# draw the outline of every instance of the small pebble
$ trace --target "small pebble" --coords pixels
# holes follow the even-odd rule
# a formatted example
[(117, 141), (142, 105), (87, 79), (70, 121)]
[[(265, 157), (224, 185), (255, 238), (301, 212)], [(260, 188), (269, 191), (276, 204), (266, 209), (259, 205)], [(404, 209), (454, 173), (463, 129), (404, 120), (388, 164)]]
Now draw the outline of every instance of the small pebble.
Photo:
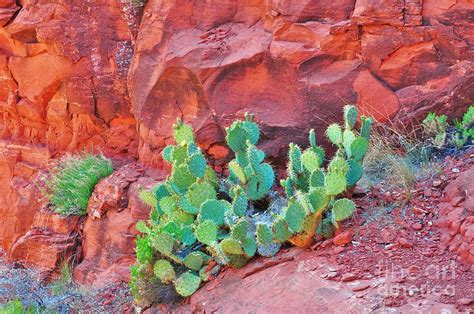
[(460, 172), (459, 168), (455, 167), (456, 168), (452, 168), (451, 172), (452, 170), (452, 173), (459, 173)]
[(423, 227), (422, 224), (418, 223), (416, 223), (412, 225), (412, 229), (418, 231), (422, 230)]
[(343, 282), (348, 282), (353, 281), (359, 278), (358, 276), (352, 273), (346, 273), (342, 275), (341, 280)]
[(399, 238), (398, 241), (401, 246), (401, 247), (408, 248), (413, 248), (413, 243), (412, 243), (406, 239), (404, 238)]

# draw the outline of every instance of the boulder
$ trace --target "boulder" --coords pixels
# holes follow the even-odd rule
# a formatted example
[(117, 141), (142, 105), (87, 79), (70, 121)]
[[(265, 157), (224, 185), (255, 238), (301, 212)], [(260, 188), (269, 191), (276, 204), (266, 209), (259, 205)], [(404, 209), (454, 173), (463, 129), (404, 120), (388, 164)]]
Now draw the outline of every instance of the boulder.
[(82, 231), (83, 236), (81, 252), (82, 260), (74, 270), (73, 277), (76, 282), (97, 287), (102, 287), (115, 282), (128, 282), (130, 277), (130, 266), (135, 263), (135, 245), (134, 240), (137, 234), (135, 227), (137, 221), (148, 219), (150, 208), (138, 199), (138, 190), (142, 188), (148, 188), (157, 181), (143, 176), (143, 168), (139, 164), (131, 163), (123, 166), (116, 170), (112, 175), (101, 180), (96, 187), (88, 205), (88, 215)]

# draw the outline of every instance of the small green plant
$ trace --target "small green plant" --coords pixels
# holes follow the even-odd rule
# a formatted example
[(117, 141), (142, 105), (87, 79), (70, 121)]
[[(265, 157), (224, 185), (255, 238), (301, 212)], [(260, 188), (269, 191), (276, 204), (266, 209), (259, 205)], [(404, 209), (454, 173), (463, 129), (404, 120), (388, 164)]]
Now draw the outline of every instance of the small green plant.
[(459, 149), (460, 149), (474, 139), (474, 106), (470, 106), (464, 115), (462, 121), (455, 119), (454, 122), (454, 128), (450, 126), (445, 115), (438, 116), (436, 113), (429, 113), (422, 123), (424, 133), (427, 140), (429, 142), (437, 149), (443, 149), (450, 145), (453, 145)]
[(82, 156), (75, 156), (69, 157), (62, 161), (52, 174), (51, 179), (47, 182), (47, 186), (49, 199), (53, 206), (55, 211), (63, 215), (85, 215), (89, 199), (96, 185), (101, 179), (110, 175), (113, 171), (112, 162), (103, 156), (84, 155)]
[(363, 162), (364, 174), (361, 180), (360, 185), (366, 188), (370, 188), (381, 183), (400, 188), (405, 192), (405, 202), (411, 197), (411, 191), (415, 182), (432, 174), (435, 168), (435, 164), (431, 162), (432, 146), (431, 142), (427, 144), (421, 135), (421, 127), (415, 123), (407, 123), (403, 124), (390, 121), (386, 123), (376, 123), (372, 129), (368, 150)]
[(54, 295), (60, 295), (64, 293), (72, 283), (72, 270), (70, 266), (67, 262), (64, 262), (60, 269), (60, 273), (58, 278), (51, 284), (51, 290)]
[(445, 115), (438, 116), (436, 113), (429, 113), (422, 123), (426, 136), (430, 137), (433, 143), (436, 148), (442, 148), (446, 143), (446, 133), (448, 125), (447, 120), (447, 116)]
[(456, 119), (454, 121), (456, 132), (454, 136), (454, 141), (457, 147), (461, 148), (465, 145), (470, 141), (473, 141), (474, 137), (474, 106), (470, 106), (466, 113), (465, 113), (461, 122)]

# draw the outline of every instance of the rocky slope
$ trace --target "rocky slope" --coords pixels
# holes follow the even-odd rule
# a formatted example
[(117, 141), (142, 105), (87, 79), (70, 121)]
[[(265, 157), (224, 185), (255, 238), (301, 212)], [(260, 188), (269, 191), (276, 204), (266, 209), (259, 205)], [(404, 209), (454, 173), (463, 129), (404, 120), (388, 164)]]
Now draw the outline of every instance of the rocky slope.
[[(318, 129), (335, 120), (345, 103), (357, 103), (361, 111), (383, 121), (388, 119), (414, 121), (430, 110), (457, 116), (474, 98), (474, 0), (333, 0), (205, 0), (150, 0), (142, 7), (139, 1), (119, 0), (87, 1), (77, 0), (0, 0), (0, 187), (0, 245), (8, 254), (9, 259), (40, 266), (50, 272), (56, 270), (62, 259), (72, 256), (82, 262), (74, 274), (78, 281), (99, 284), (113, 272), (119, 281), (127, 276), (127, 267), (133, 260), (134, 223), (146, 216), (146, 209), (136, 198), (137, 185), (149, 185), (162, 177), (163, 172), (151, 171), (164, 168), (159, 152), (170, 140), (170, 126), (176, 117), (182, 117), (196, 128), (199, 142), (217, 170), (221, 170), (228, 157), (223, 128), (246, 111), (254, 112), (263, 129), (263, 148), (276, 163), (290, 141), (302, 142), (309, 127)], [(62, 154), (84, 150), (102, 152), (116, 161), (117, 173), (98, 186), (86, 221), (65, 220), (45, 212), (40, 186), (48, 170)]]

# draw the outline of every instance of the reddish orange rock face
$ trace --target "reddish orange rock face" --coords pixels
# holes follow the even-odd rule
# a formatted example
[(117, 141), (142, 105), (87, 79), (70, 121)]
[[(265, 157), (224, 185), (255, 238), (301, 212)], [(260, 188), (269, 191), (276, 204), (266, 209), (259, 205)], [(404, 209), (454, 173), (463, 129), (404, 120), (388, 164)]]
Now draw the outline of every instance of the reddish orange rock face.
[[(56, 1), (42, 0), (26, 1), (0, 0), (0, 171), (0, 245), (8, 251), (17, 243), (16, 257), (33, 248), (32, 242), (45, 249), (60, 240), (31, 234), (35, 215), (45, 203), (36, 184), (49, 161), (68, 152), (90, 151), (103, 153), (122, 164), (140, 161), (149, 172), (169, 171), (160, 154), (163, 148), (172, 142), (171, 126), (178, 117), (191, 124), (197, 132), (198, 143), (219, 171), (226, 172), (225, 163), (230, 154), (225, 145), (225, 128), (247, 111), (254, 113), (262, 131), (261, 147), (276, 164), (283, 164), (289, 141), (306, 146), (308, 129), (316, 129), (319, 142), (327, 146), (323, 131), (329, 123), (338, 122), (343, 106), (348, 103), (357, 104), (361, 112), (382, 121), (419, 121), (429, 110), (459, 117), (474, 98), (474, 69), (473, 65), (474, 29), (472, 0), (391, 0), (268, 0), (174, 1), (148, 0), (145, 7), (131, 6), (130, 1)], [(133, 261), (134, 221), (146, 218), (147, 211), (130, 192), (139, 190), (136, 181), (126, 183), (114, 181), (97, 189), (86, 225), (83, 250), (85, 258), (75, 276), (85, 282), (102, 281), (114, 269), (125, 279), (127, 265)], [(113, 246), (120, 258), (94, 265), (110, 252)], [(115, 234), (119, 228), (128, 238), (127, 243)], [(106, 246), (100, 240), (100, 227), (108, 241)], [(461, 252), (472, 252), (464, 247)]]

